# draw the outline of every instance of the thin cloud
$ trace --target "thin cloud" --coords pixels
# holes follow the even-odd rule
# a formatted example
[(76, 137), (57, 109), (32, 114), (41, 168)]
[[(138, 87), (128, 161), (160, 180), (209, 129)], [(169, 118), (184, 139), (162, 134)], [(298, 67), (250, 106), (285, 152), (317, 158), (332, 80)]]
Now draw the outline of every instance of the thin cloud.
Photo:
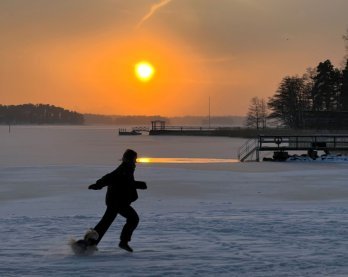
[(237, 59), (237, 57), (233, 56), (225, 56), (223, 57), (215, 57), (207, 58), (203, 58), (199, 60), (198, 61), (198, 62), (209, 63), (222, 63), (231, 62)]
[(146, 21), (151, 17), (152, 17), (157, 10), (170, 3), (173, 0), (162, 0), (161, 2), (156, 4), (152, 5), (149, 12), (142, 18), (138, 24), (137, 23), (136, 29), (139, 29), (145, 21)]

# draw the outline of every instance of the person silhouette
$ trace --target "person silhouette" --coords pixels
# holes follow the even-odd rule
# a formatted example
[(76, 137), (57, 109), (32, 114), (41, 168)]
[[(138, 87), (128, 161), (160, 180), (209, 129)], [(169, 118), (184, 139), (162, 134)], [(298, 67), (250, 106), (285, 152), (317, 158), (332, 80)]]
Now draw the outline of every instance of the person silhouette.
[(88, 189), (99, 190), (106, 186), (107, 186), (106, 200), (106, 210), (103, 216), (97, 225), (93, 228), (99, 235), (97, 240), (95, 242), (95, 246), (99, 243), (110, 226), (118, 214), (126, 218), (126, 223), (123, 228), (120, 237), (119, 247), (129, 252), (133, 252), (133, 249), (128, 244), (131, 239), (133, 232), (139, 224), (139, 217), (136, 211), (131, 207), (131, 203), (138, 199), (137, 189), (147, 189), (146, 183), (141, 181), (135, 181), (134, 177), (134, 173), (136, 166), (137, 154), (134, 150), (128, 149), (124, 153), (122, 159), (122, 163), (113, 171), (107, 174), (88, 187)]

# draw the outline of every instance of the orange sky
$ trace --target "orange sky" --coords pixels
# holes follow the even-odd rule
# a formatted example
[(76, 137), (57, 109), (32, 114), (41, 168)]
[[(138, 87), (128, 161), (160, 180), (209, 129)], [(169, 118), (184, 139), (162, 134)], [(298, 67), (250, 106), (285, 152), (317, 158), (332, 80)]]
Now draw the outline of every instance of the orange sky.
[[(0, 2), (0, 30), (2, 35), (0, 39), (0, 104), (47, 103), (86, 113), (177, 116), (184, 115), (206, 115), (208, 111), (208, 98), (211, 97), (211, 110), (213, 115), (245, 115), (250, 99), (255, 96), (267, 98), (273, 95), (281, 79), (286, 75), (303, 74), (307, 67), (314, 67), (321, 61), (329, 59), (339, 67), (345, 53), (342, 37), (348, 25), (347, 15), (348, 1), (340, 0), (327, 1), (323, 0), (256, 0), (200, 0), (125, 1), (93, 0), (47, 1), (4, 0)], [(134, 74), (134, 65), (141, 60), (147, 60), (154, 65), (156, 72), (153, 79), (146, 83), (138, 81)]]

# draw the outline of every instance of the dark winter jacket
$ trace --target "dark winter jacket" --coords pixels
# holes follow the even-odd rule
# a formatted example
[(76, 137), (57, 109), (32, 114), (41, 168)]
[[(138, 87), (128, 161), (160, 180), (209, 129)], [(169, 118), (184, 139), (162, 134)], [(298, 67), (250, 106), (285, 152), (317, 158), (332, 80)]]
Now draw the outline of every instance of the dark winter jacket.
[(136, 189), (147, 189), (146, 182), (136, 181), (134, 179), (135, 164), (131, 163), (127, 163), (123, 162), (120, 166), (110, 173), (105, 175), (100, 179), (95, 184), (90, 187), (93, 189), (100, 189), (107, 186), (106, 201), (106, 206), (117, 207), (128, 206), (133, 202), (137, 200), (138, 196)]

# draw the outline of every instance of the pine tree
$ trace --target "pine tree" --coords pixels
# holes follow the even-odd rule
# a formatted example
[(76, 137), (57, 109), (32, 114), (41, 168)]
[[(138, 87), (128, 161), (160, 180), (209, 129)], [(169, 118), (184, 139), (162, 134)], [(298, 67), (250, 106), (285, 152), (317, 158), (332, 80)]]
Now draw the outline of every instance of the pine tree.
[(336, 111), (339, 109), (340, 87), (340, 82), (341, 74), (339, 70), (334, 68), (330, 60), (327, 60), (318, 64), (316, 77), (314, 75), (314, 83), (312, 91), (313, 107), (313, 111)]
[(344, 111), (348, 111), (348, 59), (347, 59), (345, 68), (343, 69), (342, 74), (342, 81), (341, 92), (341, 96), (342, 110)]
[(281, 82), (274, 96), (270, 98), (268, 102), (268, 106), (272, 112), (270, 113), (269, 118), (281, 120), (285, 126), (292, 128), (303, 128), (303, 112), (309, 109), (309, 103), (307, 95), (308, 93), (308, 87), (305, 78), (296, 76), (293, 77), (287, 76)]

